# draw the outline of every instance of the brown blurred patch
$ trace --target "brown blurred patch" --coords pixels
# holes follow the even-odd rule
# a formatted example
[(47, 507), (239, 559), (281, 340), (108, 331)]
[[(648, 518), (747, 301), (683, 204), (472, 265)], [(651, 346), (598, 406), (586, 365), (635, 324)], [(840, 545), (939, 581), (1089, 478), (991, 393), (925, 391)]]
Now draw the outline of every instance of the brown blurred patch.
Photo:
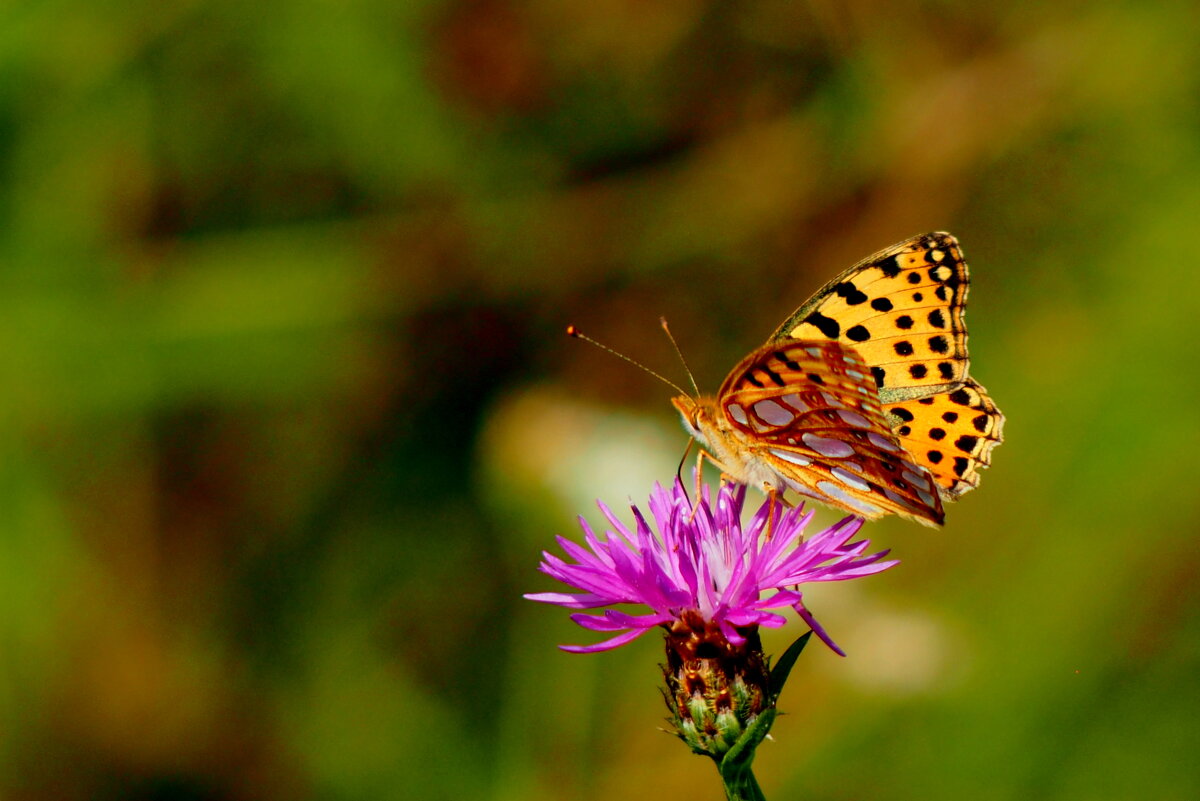
[(544, 102), (546, 89), (543, 64), (527, 16), (522, 10), (502, 0), (461, 0), (453, 4), (434, 28), (434, 40), (430, 58), (430, 68), (434, 82), (449, 97), (472, 110), (489, 116), (509, 112), (528, 112)]

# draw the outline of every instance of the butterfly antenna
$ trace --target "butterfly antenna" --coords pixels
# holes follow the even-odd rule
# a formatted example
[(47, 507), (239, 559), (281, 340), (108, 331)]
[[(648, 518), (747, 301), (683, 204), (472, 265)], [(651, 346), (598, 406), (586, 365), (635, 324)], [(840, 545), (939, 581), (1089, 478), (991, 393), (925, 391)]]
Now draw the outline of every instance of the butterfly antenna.
[(671, 387), (682, 395), (690, 394), (668, 379), (637, 361), (595, 340), (579, 331), (574, 325), (569, 325), (565, 332), (570, 336), (585, 341), (635, 366)]
[(674, 348), (695, 391), (695, 398), (701, 394), (692, 372), (687, 364), (682, 352), (670, 331), (665, 317), (660, 317), (660, 323), (669, 340)]

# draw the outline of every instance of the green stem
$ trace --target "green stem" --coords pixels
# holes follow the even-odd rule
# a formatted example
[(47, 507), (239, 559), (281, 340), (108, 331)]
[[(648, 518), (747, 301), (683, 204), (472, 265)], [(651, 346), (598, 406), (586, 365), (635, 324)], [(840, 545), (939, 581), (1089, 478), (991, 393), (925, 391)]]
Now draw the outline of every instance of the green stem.
[(776, 708), (772, 707), (758, 716), (738, 741), (725, 755), (718, 766), (723, 780), (728, 801), (767, 801), (753, 774), (751, 766), (757, 747), (766, 736), (770, 729), (776, 715)]
[(747, 769), (743, 772), (739, 773), (737, 777), (723, 776), (727, 801), (767, 801), (764, 796), (751, 770)]

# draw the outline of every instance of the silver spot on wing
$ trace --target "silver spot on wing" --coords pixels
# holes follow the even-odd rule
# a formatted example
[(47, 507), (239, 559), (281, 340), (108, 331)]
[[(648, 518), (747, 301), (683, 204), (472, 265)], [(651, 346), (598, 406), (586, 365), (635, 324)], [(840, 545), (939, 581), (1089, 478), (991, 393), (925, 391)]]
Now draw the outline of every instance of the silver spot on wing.
[(851, 509), (856, 510), (866, 515), (877, 515), (883, 512), (880, 508), (863, 500), (849, 494), (844, 489), (829, 481), (819, 481), (816, 486), (820, 490)]
[(852, 473), (839, 467), (835, 467), (830, 471), (838, 480), (850, 487), (863, 491), (869, 491), (871, 488), (868, 483)]
[(782, 406), (771, 399), (763, 399), (754, 404), (754, 411), (760, 418), (769, 424), (775, 426), (783, 426), (793, 421), (794, 415)]
[(856, 412), (844, 409), (840, 409), (837, 413), (849, 425), (860, 428), (870, 428), (871, 424), (866, 418)]
[(844, 404), (835, 396), (827, 392), (821, 391), (821, 395), (829, 406), (834, 407), (844, 408)]
[(794, 452), (773, 448), (768, 451), (773, 455), (785, 461), (801, 466), (809, 466), (812, 462), (811, 458), (805, 456)]
[(892, 452), (899, 452), (901, 449), (886, 437), (876, 432), (868, 432), (868, 438), (871, 443), (884, 450)]
[(808, 411), (812, 408), (795, 393), (790, 393), (781, 397), (781, 400), (796, 409), (797, 411), (802, 412)]
[(813, 450), (824, 456), (831, 458), (842, 458), (850, 456), (855, 452), (849, 444), (839, 440), (822, 437), (811, 433), (806, 433), (801, 437), (805, 444)]

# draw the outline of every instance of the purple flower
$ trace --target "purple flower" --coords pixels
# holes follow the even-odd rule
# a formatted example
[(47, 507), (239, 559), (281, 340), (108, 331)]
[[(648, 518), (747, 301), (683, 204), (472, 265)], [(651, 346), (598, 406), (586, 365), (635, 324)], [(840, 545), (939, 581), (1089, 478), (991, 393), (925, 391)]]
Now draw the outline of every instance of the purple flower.
[(560, 536), (556, 539), (573, 563), (546, 552), (538, 569), (582, 593), (530, 593), (526, 598), (576, 609), (593, 609), (620, 604), (644, 604), (650, 613), (637, 615), (609, 609), (600, 614), (573, 613), (572, 620), (586, 629), (620, 634), (590, 646), (559, 646), (575, 654), (602, 651), (628, 643), (658, 625), (669, 627), (680, 620), (692, 626), (698, 617), (716, 628), (733, 647), (746, 643), (746, 634), (760, 626), (781, 627), (787, 620), (772, 610), (791, 606), (824, 642), (838, 654), (844, 655), (804, 606), (798, 584), (842, 580), (878, 573), (898, 563), (884, 560), (888, 550), (867, 555), (869, 540), (848, 542), (860, 529), (863, 519), (851, 516), (805, 540), (803, 533), (813, 514), (799, 507), (786, 510), (778, 500), (767, 499), (745, 528), (740, 521), (747, 487), (727, 484), (720, 486), (714, 510), (709, 486), (703, 486), (700, 502), (693, 504), (679, 479), (669, 491), (656, 483), (649, 500), (653, 528), (636, 506), (632, 506), (636, 530), (629, 530), (602, 501), (597, 504), (613, 528), (598, 537), (581, 517), (587, 548)]

